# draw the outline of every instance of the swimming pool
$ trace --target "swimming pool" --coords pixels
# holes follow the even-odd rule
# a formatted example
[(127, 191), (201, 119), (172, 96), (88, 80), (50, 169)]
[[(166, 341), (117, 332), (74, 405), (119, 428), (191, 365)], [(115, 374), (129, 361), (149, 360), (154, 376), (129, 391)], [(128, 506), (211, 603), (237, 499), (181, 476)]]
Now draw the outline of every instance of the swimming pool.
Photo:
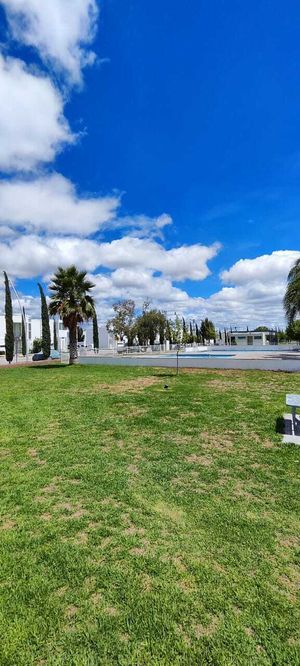
[[(179, 358), (228, 358), (236, 356), (236, 354), (232, 353), (220, 354), (222, 353), (194, 353), (190, 354), (186, 353), (182, 352), (184, 353), (179, 353)], [(163, 354), (164, 358), (176, 358), (178, 354), (174, 353), (172, 354)]]

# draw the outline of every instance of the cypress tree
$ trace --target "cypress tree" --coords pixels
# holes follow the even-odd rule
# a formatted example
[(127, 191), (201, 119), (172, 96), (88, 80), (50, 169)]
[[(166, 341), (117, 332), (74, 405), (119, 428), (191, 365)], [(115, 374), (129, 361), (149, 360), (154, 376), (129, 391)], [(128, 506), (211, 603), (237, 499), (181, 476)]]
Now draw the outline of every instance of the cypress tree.
[(55, 350), (58, 350), (58, 345), (57, 328), (56, 321), (57, 320), (53, 319), (53, 345)]
[(39, 289), (41, 298), (41, 308), (42, 330), (42, 350), (45, 357), (49, 358), (51, 351), (51, 339), (49, 319), (48, 308), (44, 292), (42, 286), (38, 284)]
[(95, 311), (93, 319), (93, 348), (99, 350), (99, 337), (98, 324), (96, 311)]
[(13, 359), (14, 355), (14, 341), (13, 318), (12, 301), (8, 277), (6, 272), (4, 270), (5, 288), (5, 321), (6, 325), (5, 342), (5, 349), (6, 359), (10, 364)]
[(26, 331), (25, 324), (25, 310), (23, 306), (22, 311), (22, 331), (21, 335), (22, 349), (22, 355), (25, 356), (26, 356), (27, 350)]

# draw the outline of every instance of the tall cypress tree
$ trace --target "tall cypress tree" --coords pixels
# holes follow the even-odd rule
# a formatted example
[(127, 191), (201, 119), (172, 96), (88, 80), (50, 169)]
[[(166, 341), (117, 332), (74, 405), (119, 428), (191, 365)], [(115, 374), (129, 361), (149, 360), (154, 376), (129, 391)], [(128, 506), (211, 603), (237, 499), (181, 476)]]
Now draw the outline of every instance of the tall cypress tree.
[(5, 349), (6, 359), (10, 364), (13, 359), (14, 355), (14, 341), (13, 318), (12, 301), (8, 277), (6, 272), (4, 270), (5, 288), (5, 321), (6, 325), (5, 342)]
[(27, 350), (26, 331), (25, 324), (25, 310), (23, 306), (22, 311), (22, 331), (21, 335), (22, 349), (22, 355), (25, 356), (26, 356)]
[(42, 350), (45, 357), (49, 358), (51, 351), (51, 338), (50, 329), (48, 308), (44, 292), (42, 286), (38, 284), (39, 289), (41, 298), (41, 308), (42, 330)]
[(98, 324), (96, 311), (95, 311), (93, 319), (93, 348), (99, 350), (99, 337)]
[(56, 321), (57, 320), (53, 319), (53, 345), (55, 350), (58, 350), (58, 343), (57, 330), (57, 326)]

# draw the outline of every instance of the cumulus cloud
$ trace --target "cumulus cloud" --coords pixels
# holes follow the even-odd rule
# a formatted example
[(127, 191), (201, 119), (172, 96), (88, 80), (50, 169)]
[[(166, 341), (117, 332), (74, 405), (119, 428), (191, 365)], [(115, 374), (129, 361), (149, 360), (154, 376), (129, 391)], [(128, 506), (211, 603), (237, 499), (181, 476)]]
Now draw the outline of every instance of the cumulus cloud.
[(237, 262), (229, 269), (221, 273), (221, 279), (226, 284), (234, 286), (224, 287), (208, 299), (206, 304), (211, 315), (220, 322), (224, 321), (228, 325), (238, 326), (265, 324), (271, 326), (284, 325), (284, 315), (282, 303), (286, 285), (287, 276), (292, 265), (300, 255), (297, 251), (282, 250), (267, 254), (251, 259), (242, 259)]
[(207, 262), (211, 259), (216, 256), (220, 248), (218, 243), (208, 246), (197, 244), (175, 248), (167, 250), (160, 244), (152, 240), (136, 238), (125, 235), (122, 239), (115, 240), (110, 243), (102, 243), (98, 248), (99, 264), (109, 268), (133, 268), (137, 270), (146, 269), (162, 272), (166, 277), (178, 281), (187, 279), (194, 280), (202, 280), (210, 274)]
[(2, 267), (9, 272), (18, 277), (31, 277), (42, 274), (47, 274), (59, 265), (66, 265), (74, 263), (81, 268), (90, 271), (95, 271), (99, 266), (114, 270), (122, 268), (132, 269), (136, 274), (136, 280), (139, 281), (139, 273), (146, 270), (161, 273), (167, 278), (173, 280), (203, 280), (210, 272), (206, 263), (218, 253), (218, 245), (206, 246), (199, 245), (183, 246), (175, 249), (167, 250), (157, 242), (134, 238), (126, 237), (107, 243), (94, 240), (82, 239), (71, 236), (62, 237), (56, 236), (43, 237), (32, 234), (28, 234), (0, 243), (0, 252)]
[(45, 231), (51, 233), (89, 235), (114, 218), (119, 204), (118, 196), (94, 197), (84, 198), (77, 195), (74, 185), (60, 174), (53, 174), (25, 181), (18, 179), (0, 182), (0, 223), (12, 227), (22, 227), (34, 232)]
[(50, 80), (35, 72), (29, 70), (22, 61), (14, 58), (4, 58), (0, 53), (0, 98), (2, 102), (0, 106), (0, 171), (31, 171), (40, 164), (52, 161), (57, 153), (62, 147), (75, 141), (75, 137), (71, 132), (69, 125), (63, 114), (64, 103), (62, 97)]
[(6, 11), (9, 25), (13, 37), (26, 45), (31, 46), (37, 49), (42, 59), (53, 67), (67, 74), (70, 80), (75, 83), (81, 83), (81, 69), (95, 60), (95, 54), (88, 48), (95, 36), (98, 13), (96, 0), (0, 0)]
[(284, 250), (282, 251), (275, 251), (272, 253), (259, 256), (253, 259), (242, 259), (237, 262), (228, 270), (223, 271), (221, 274), (222, 281), (227, 284), (231, 284), (240, 285), (255, 281), (260, 281), (264, 283), (273, 283), (277, 281), (286, 280), (289, 270), (293, 264), (300, 255), (300, 252), (294, 251)]

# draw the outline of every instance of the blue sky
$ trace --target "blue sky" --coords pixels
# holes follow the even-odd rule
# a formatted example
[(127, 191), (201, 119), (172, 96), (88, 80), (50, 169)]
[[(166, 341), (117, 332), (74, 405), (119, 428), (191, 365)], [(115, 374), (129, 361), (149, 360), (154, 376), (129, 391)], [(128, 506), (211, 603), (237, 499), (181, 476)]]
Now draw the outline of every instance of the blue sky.
[(0, 0), (0, 38), (2, 49), (0, 88), (5, 109), (0, 112), (0, 169), (0, 247), (3, 266), (16, 281), (27, 308), (34, 313), (38, 305), (36, 281), (39, 277), (46, 282), (57, 264), (74, 262), (95, 276), (97, 305), (100, 318), (105, 320), (114, 301), (131, 295), (140, 305), (146, 297), (171, 315), (176, 311), (197, 319), (208, 315), (218, 324), (283, 324), (282, 301), (287, 272), (299, 254), (300, 100), (300, 7), (296, 1), (237, 1), (167, 0), (148, 3), (137, 0), (53, 0), (50, 7), (36, 0)]

